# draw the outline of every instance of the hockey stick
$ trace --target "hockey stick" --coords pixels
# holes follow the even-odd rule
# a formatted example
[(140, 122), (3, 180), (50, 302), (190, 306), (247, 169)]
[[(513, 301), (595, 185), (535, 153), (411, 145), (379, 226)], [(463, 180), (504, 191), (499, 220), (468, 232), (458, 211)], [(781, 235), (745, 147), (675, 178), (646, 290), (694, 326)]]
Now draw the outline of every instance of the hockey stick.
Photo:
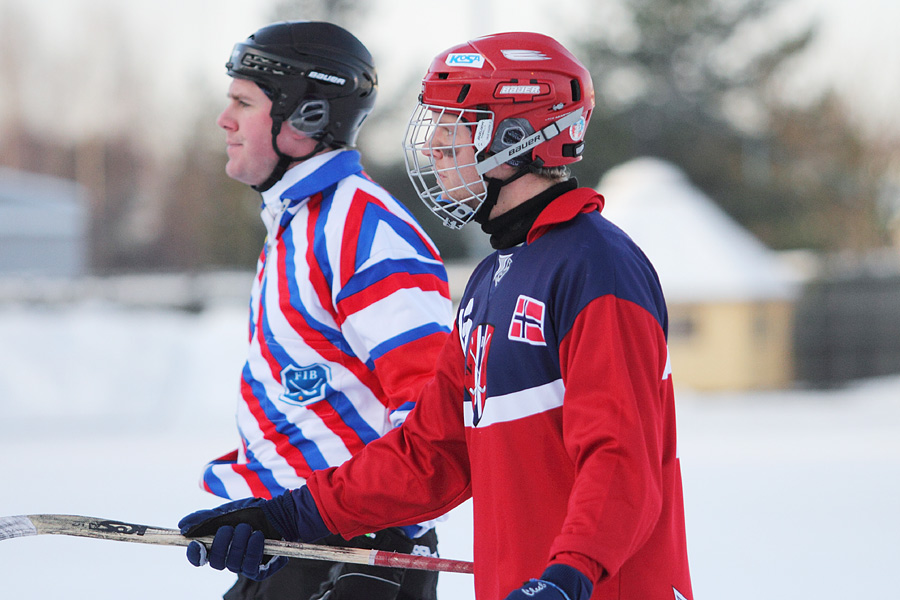
[[(186, 546), (194, 539), (208, 546), (212, 541), (212, 536), (189, 538), (182, 536), (178, 530), (157, 528), (148, 526), (90, 517), (53, 514), (0, 517), (0, 541), (14, 538), (48, 534), (63, 535), (159, 545)], [(463, 573), (473, 573), (473, 565), (469, 562), (383, 551), (335, 547), (267, 539), (264, 552), (271, 555), (388, 567)]]

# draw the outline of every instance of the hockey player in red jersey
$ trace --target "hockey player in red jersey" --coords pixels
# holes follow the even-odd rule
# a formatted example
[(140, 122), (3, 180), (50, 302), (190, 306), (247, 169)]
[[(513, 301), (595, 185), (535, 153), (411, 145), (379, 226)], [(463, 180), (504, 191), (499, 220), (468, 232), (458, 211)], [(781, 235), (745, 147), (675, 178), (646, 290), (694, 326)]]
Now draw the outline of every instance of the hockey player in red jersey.
[(591, 79), (583, 65), (554, 39), (534, 33), (503, 33), (473, 40), (438, 54), (425, 76), (419, 105), (410, 121), (405, 140), (408, 172), (421, 198), (453, 229), (475, 220), (489, 236), (495, 252), (476, 266), (461, 300), (454, 329), (439, 358), (436, 373), (403, 426), (373, 442), (342, 466), (312, 473), (305, 486), (270, 500), (228, 504), (187, 516), (180, 525), (187, 536), (216, 534), (209, 550), (194, 542), (187, 552), (192, 564), (204, 559), (255, 574), (268, 563), (261, 550), (265, 530), (287, 539), (308, 542), (333, 533), (346, 537), (435, 517), (473, 498), (475, 589), (478, 600), (675, 600), (692, 598), (685, 532), (672, 377), (667, 347), (667, 309), (656, 273), (647, 258), (626, 234), (601, 215), (604, 199), (592, 189), (579, 188), (565, 166), (581, 159), (584, 133), (595, 102)]

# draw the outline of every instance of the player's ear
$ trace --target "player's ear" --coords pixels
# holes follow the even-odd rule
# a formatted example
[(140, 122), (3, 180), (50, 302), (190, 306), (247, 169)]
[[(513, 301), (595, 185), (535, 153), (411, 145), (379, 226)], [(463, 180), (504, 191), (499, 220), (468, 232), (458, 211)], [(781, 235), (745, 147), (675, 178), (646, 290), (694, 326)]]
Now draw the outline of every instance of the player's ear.
[(290, 121), (285, 121), (282, 126), (282, 131), (286, 133), (291, 140), (299, 141), (309, 139), (309, 136), (305, 133), (296, 128)]
[(295, 127), (286, 121), (282, 126), (278, 139), (278, 145), (280, 150), (284, 153), (290, 156), (304, 156), (310, 152), (316, 147), (317, 141)]

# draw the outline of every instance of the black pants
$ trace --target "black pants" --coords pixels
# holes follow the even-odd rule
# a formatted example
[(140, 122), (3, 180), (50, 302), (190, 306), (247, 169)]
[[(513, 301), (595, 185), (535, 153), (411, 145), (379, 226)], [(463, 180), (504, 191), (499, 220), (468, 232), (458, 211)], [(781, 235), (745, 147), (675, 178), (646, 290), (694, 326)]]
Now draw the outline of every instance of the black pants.
[[(298, 559), (290, 559), (286, 565), (267, 579), (256, 581), (240, 576), (234, 586), (223, 595), (224, 600), (436, 600), (437, 572), (411, 569), (399, 569), (325, 561)], [(437, 556), (437, 537), (434, 529), (411, 541), (401, 530), (392, 528), (379, 532), (373, 536), (361, 536), (348, 541), (338, 536), (329, 537), (316, 543), (338, 546), (382, 550), (412, 554), (424, 554), (425, 547), (430, 555)]]

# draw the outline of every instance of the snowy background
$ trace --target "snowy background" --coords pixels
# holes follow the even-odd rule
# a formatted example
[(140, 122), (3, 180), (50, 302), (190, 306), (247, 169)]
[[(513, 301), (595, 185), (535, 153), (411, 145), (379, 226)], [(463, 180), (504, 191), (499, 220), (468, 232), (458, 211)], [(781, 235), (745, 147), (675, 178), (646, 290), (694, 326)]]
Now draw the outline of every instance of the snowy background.
[[(86, 515), (170, 528), (185, 514), (220, 502), (197, 487), (202, 464), (236, 446), (232, 413), (243, 350), (245, 309), (242, 300), (223, 300), (195, 313), (81, 298), (65, 304), (5, 301), (0, 308), (0, 516), (46, 512)], [(897, 598), (900, 578), (900, 377), (861, 382), (841, 390), (706, 395), (678, 389), (679, 430), (694, 594), (698, 600)], [(59, 598), (108, 599), (219, 598), (234, 576), (188, 565), (181, 548), (141, 545), (77, 538), (43, 536), (0, 541), (0, 598), (21, 600)], [(443, 556), (471, 560), (471, 512), (464, 504), (439, 529)], [(472, 599), (470, 575), (442, 575), (440, 590), (443, 600)]]

